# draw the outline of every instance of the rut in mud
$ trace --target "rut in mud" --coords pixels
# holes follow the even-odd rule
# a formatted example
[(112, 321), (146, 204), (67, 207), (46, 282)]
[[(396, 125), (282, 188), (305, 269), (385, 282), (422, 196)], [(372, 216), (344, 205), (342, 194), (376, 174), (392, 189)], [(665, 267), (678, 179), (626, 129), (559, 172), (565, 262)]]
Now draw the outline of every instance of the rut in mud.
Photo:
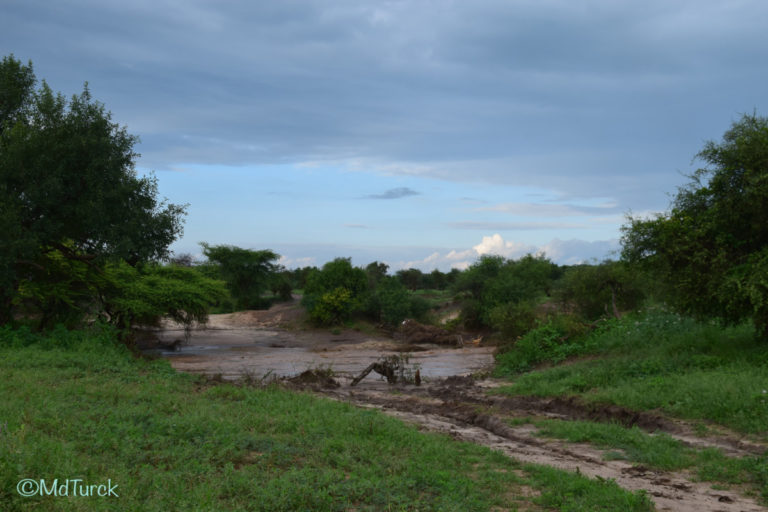
[[(456, 439), (484, 445), (518, 460), (579, 472), (589, 477), (611, 479), (628, 490), (645, 490), (660, 510), (707, 512), (764, 511), (768, 509), (734, 491), (713, 490), (710, 483), (694, 482), (686, 473), (654, 471), (622, 460), (605, 460), (604, 452), (589, 445), (561, 442), (536, 437), (536, 429), (530, 425), (511, 426), (507, 419), (517, 417), (543, 417), (573, 420), (615, 421), (627, 426), (636, 426), (650, 432), (661, 431), (695, 448), (715, 447), (734, 457), (764, 453), (767, 447), (730, 435), (700, 438), (684, 423), (649, 412), (635, 412), (616, 406), (600, 406), (585, 403), (575, 398), (544, 398), (488, 394), (489, 388), (499, 385), (491, 380), (476, 381), (467, 375), (488, 367), (492, 360), (492, 347), (447, 348), (435, 345), (413, 347), (412, 361), (422, 365), (422, 376), (427, 377), (423, 386), (390, 386), (370, 374), (357, 387), (350, 387), (352, 378), (382, 355), (401, 353), (402, 349), (394, 340), (351, 331), (334, 334), (329, 332), (297, 330), (283, 323), (298, 311), (294, 304), (269, 310), (213, 316), (208, 328), (193, 331), (190, 343), (177, 352), (162, 352), (176, 369), (231, 379), (269, 374), (283, 377), (285, 385), (321, 393), (326, 396), (362, 407), (374, 408), (430, 431), (446, 433)], [(161, 334), (161, 340), (169, 343), (179, 334), (172, 325)]]
[(487, 396), (485, 389), (496, 384), (488, 380), (476, 382), (470, 377), (450, 377), (421, 387), (411, 386), (392, 387), (372, 379), (355, 388), (344, 386), (321, 390), (325, 395), (363, 407), (375, 408), (430, 431), (445, 433), (456, 439), (484, 445), (524, 462), (546, 465), (569, 471), (576, 471), (593, 478), (611, 479), (627, 490), (645, 490), (660, 510), (700, 512), (768, 511), (752, 499), (728, 490), (713, 490), (710, 483), (692, 481), (690, 476), (682, 472), (667, 472), (653, 470), (621, 460), (605, 460), (603, 451), (586, 444), (568, 443), (537, 438), (531, 425), (512, 426), (505, 420), (511, 417), (539, 416), (574, 420), (615, 421), (628, 426), (635, 425), (650, 432), (662, 431), (687, 444), (697, 447), (717, 447), (732, 456), (746, 456), (764, 451), (767, 447), (747, 443), (735, 436), (724, 436), (708, 439), (696, 438), (685, 424), (650, 413), (638, 413), (614, 406), (602, 407), (582, 403), (575, 399), (545, 399), (534, 397), (513, 397)]

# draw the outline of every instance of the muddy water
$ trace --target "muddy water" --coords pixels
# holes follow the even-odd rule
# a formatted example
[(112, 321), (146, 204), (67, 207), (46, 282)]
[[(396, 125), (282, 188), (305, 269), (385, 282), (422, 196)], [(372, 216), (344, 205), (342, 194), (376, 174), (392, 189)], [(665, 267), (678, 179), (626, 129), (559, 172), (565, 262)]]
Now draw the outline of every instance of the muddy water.
[[(350, 377), (356, 375), (381, 356), (402, 353), (397, 342), (390, 339), (374, 337), (351, 331), (333, 335), (327, 332), (310, 332), (263, 328), (246, 328), (221, 325), (217, 327), (193, 331), (190, 341), (177, 351), (159, 350), (153, 351), (168, 359), (174, 368), (181, 371), (208, 374), (219, 374), (226, 379), (234, 379), (247, 375), (258, 378), (266, 375), (291, 376), (310, 368), (329, 367), (338, 375)], [(439, 378), (455, 375), (465, 375), (490, 368), (493, 361), (492, 347), (447, 348), (435, 345), (422, 345), (409, 355), (411, 364), (418, 364), (423, 378)], [(161, 339), (167, 343), (184, 336), (181, 330), (169, 328), (161, 332)], [(375, 380), (379, 376), (372, 374), (365, 379)]]

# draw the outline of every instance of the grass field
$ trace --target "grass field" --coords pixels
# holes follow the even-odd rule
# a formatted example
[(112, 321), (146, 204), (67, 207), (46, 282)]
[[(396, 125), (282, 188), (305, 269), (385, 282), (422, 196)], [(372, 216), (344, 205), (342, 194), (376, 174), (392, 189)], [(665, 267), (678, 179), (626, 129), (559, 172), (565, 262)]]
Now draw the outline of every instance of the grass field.
[[(724, 427), (759, 441), (768, 441), (768, 343), (757, 338), (751, 326), (723, 327), (713, 323), (704, 324), (661, 311), (652, 311), (611, 321), (587, 336), (553, 343), (546, 329), (517, 341), (520, 346), (500, 355), (496, 372), (509, 378), (510, 385), (499, 388), (498, 393), (510, 395), (577, 396), (582, 401), (595, 404), (613, 404), (637, 411), (654, 411), (693, 422), (702, 434)], [(614, 450), (614, 456), (663, 470), (687, 469), (703, 480), (748, 485), (768, 501), (768, 453), (756, 457), (728, 458), (715, 449), (694, 450), (662, 434), (652, 436), (636, 428), (628, 429), (620, 425), (536, 419), (531, 421), (540, 428), (540, 434), (576, 442), (588, 442), (605, 449)], [(537, 368), (530, 371), (519, 371), (529, 365), (533, 345), (542, 339), (544, 343), (538, 353)]]
[[(4, 511), (72, 510), (214, 511), (291, 510), (513, 510), (548, 509), (575, 511), (653, 510), (646, 496), (621, 490), (612, 482), (590, 480), (575, 474), (522, 464), (484, 448), (425, 433), (379, 413), (275, 387), (260, 388), (211, 383), (194, 376), (175, 373), (165, 361), (139, 361), (117, 344), (109, 331), (87, 332), (58, 330), (46, 336), (0, 328), (0, 482), (0, 508)], [(19, 480), (81, 479), (86, 484), (113, 484), (119, 497), (22, 496), (16, 491)]]

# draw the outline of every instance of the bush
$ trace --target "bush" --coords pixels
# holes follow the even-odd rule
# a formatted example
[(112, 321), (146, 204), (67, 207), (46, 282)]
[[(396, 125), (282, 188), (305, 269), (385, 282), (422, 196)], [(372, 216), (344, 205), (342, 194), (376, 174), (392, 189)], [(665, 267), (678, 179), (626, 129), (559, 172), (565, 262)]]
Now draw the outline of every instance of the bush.
[(390, 277), (381, 281), (374, 294), (377, 299), (377, 304), (379, 308), (378, 315), (378, 320), (388, 326), (395, 326), (399, 324), (404, 320), (412, 315), (412, 300), (408, 291), (400, 281), (394, 278)]
[(557, 269), (556, 265), (545, 258), (527, 255), (517, 260), (507, 260), (500, 256), (483, 256), (460, 276), (455, 287), (455, 291), (466, 295), (462, 308), (462, 317), (466, 326), (472, 328), (494, 327), (494, 317), (497, 321), (505, 314), (499, 310), (494, 313), (498, 307), (534, 300), (548, 292)]
[(364, 270), (351, 266), (351, 260), (347, 258), (338, 258), (325, 264), (321, 270), (312, 270), (308, 275), (302, 303), (307, 310), (311, 319), (321, 325), (329, 325), (349, 319), (356, 313), (361, 312), (366, 303), (368, 288), (368, 278)]
[(506, 375), (524, 372), (543, 362), (559, 363), (569, 357), (587, 352), (593, 348), (592, 337), (585, 334), (586, 328), (570, 315), (559, 315), (550, 318), (545, 322), (528, 332), (513, 344), (505, 347), (497, 356), (497, 363), (496, 374), (501, 375)]
[(619, 312), (636, 309), (645, 297), (642, 279), (637, 269), (631, 269), (623, 262), (605, 261), (596, 265), (579, 265), (568, 268), (560, 282), (558, 293), (560, 301), (567, 310), (572, 308), (584, 318), (589, 321), (608, 316), (618, 316)]
[(535, 326), (537, 320), (534, 303), (530, 301), (503, 304), (492, 309), (490, 315), (491, 326), (498, 331), (507, 339), (513, 340), (523, 335)]
[(335, 325), (349, 319), (352, 313), (352, 307), (354, 303), (351, 293), (348, 289), (340, 287), (325, 293), (316, 300), (310, 313), (310, 318), (316, 323), (320, 325)]

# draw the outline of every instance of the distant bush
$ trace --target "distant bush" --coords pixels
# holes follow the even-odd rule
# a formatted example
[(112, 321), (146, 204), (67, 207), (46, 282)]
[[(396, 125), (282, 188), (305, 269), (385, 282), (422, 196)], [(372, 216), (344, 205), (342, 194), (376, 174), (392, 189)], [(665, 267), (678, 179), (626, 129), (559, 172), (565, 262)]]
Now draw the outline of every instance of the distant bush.
[(565, 309), (572, 309), (587, 320), (592, 321), (602, 317), (617, 316), (622, 312), (637, 309), (645, 298), (647, 285), (638, 269), (630, 268), (625, 262), (605, 261), (599, 264), (591, 265), (586, 264), (568, 267), (559, 283), (557, 294), (562, 304)]
[(462, 308), (462, 318), (466, 326), (472, 328), (495, 328), (495, 324), (502, 324), (510, 328), (510, 321), (515, 315), (513, 311), (504, 309), (513, 305), (534, 300), (539, 297), (548, 294), (557, 270), (557, 266), (544, 257), (527, 255), (517, 260), (507, 260), (500, 256), (484, 256), (459, 276), (454, 291), (465, 296)]
[(535, 308), (535, 304), (531, 301), (522, 301), (520, 302), (512, 302), (494, 307), (491, 311), (489, 317), (490, 323), (493, 328), (501, 333), (503, 337), (509, 340), (514, 340), (523, 335), (535, 326), (537, 319)]
[(310, 318), (316, 323), (322, 325), (335, 325), (347, 320), (351, 317), (353, 306), (353, 298), (351, 293), (347, 288), (338, 287), (331, 291), (324, 293), (314, 302), (314, 306), (310, 313)]
[(319, 325), (330, 325), (339, 323), (350, 318), (363, 310), (368, 291), (368, 277), (362, 269), (353, 267), (349, 258), (338, 258), (327, 263), (319, 270), (312, 270), (307, 277), (302, 303), (306, 308), (311, 319)]

